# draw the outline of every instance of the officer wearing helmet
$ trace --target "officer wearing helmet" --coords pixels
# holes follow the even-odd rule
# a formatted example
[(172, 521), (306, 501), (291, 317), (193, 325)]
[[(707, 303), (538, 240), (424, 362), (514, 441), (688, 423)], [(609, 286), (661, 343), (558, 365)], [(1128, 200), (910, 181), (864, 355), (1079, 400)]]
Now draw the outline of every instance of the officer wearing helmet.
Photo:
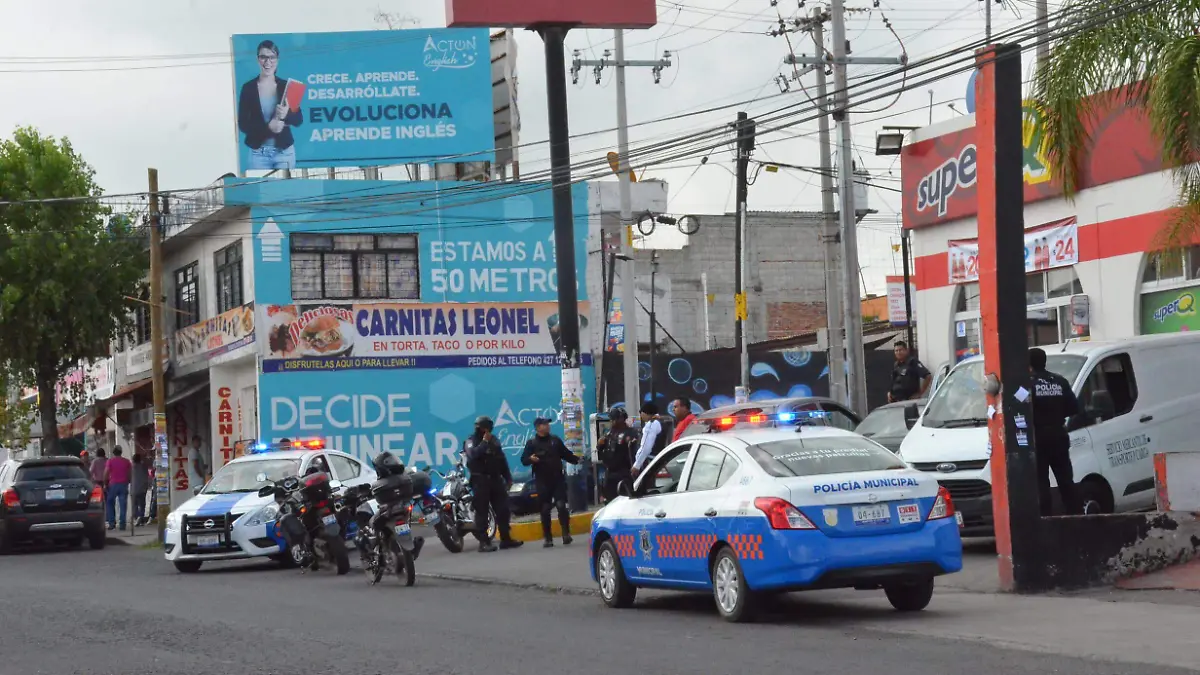
[[(406, 470), (405, 464), (390, 451), (382, 451), (371, 462), (378, 479), (371, 485), (372, 493), (382, 492), (386, 494), (389, 490), (401, 489), (406, 493), (411, 493), (414, 497), (423, 493), (429, 486), (430, 482), (428, 476), (423, 472)], [(424, 544), (424, 537), (413, 536), (413, 558), (418, 558)], [(390, 512), (382, 507), (376, 515), (374, 521), (386, 517)]]
[(618, 496), (617, 487), (620, 481), (631, 477), (633, 462), (637, 447), (638, 435), (628, 424), (628, 414), (623, 407), (613, 407), (609, 413), (611, 424), (609, 432), (597, 443), (599, 458), (605, 468), (605, 479), (603, 487), (603, 496), (606, 501), (610, 501)]
[(500, 443), (493, 435), (494, 422), (488, 416), (480, 416), (475, 422), (474, 432), (466, 443), (466, 466), (470, 474), (471, 485), (474, 495), (475, 525), (475, 536), (479, 541), (479, 552), (492, 552), (497, 548), (488, 535), (489, 506), (494, 512), (501, 540), (499, 547), (506, 549), (519, 547), (524, 543), (512, 539), (510, 531), (510, 512), (508, 500), (508, 491), (513, 482), (507, 458)]

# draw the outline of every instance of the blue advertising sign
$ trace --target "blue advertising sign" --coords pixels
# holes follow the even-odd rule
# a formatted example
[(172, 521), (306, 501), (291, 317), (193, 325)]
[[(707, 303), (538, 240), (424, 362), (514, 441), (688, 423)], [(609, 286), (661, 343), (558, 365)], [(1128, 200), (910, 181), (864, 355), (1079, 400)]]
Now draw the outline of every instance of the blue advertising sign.
[[(254, 236), (255, 299), (258, 304), (286, 305), (324, 300), (352, 302), (363, 299), (472, 303), (557, 302), (557, 281), (551, 189), (548, 183), (466, 183), (446, 182), (240, 179), (227, 182), (226, 206), (250, 205)], [(587, 185), (580, 183), (573, 187), (578, 300), (586, 300), (587, 239), (589, 226)], [(370, 271), (382, 277), (367, 282), (388, 287), (364, 288), (364, 275), (347, 269), (335, 280), (333, 267), (352, 259), (365, 264), (388, 260)]]
[(233, 35), (232, 40), (239, 170), (243, 171), (429, 162), (484, 161), (494, 158), (494, 131), (489, 31), (485, 29), (423, 29), (419, 30), (286, 34)]
[[(449, 469), (464, 440), (471, 434), (475, 418), (485, 414), (495, 421), (494, 433), (509, 454), (515, 472), (520, 466), (516, 458), (534, 432), (533, 421), (540, 416), (553, 420), (552, 432), (562, 437), (560, 392), (561, 370), (557, 367), (529, 367), (521, 368), (470, 368), (441, 370), (301, 372), (262, 374), (259, 379), (261, 435), (265, 440), (324, 438), (328, 446), (366, 460), (387, 449), (410, 466), (428, 465), (443, 470)], [(584, 401), (593, 401), (594, 368), (583, 367)]]

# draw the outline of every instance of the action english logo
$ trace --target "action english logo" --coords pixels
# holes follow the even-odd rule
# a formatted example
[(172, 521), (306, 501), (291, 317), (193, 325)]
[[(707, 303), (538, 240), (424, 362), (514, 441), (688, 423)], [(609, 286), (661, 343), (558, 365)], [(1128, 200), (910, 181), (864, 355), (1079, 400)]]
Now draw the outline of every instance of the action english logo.
[(435, 40), (431, 34), (426, 41), (423, 52), (424, 65), (431, 70), (436, 71), (443, 69), (466, 69), (475, 65), (478, 60), (478, 40), (474, 37), (467, 39), (445, 39)]
[(935, 207), (939, 217), (945, 216), (950, 198), (957, 190), (972, 187), (977, 181), (977, 148), (973, 143), (963, 148), (957, 157), (952, 157), (922, 179), (918, 187), (917, 204), (918, 213)]
[(1172, 301), (1154, 311), (1153, 317), (1156, 322), (1163, 323), (1168, 317), (1175, 316), (1187, 316), (1195, 314), (1195, 298), (1193, 294), (1189, 293), (1182, 293)]

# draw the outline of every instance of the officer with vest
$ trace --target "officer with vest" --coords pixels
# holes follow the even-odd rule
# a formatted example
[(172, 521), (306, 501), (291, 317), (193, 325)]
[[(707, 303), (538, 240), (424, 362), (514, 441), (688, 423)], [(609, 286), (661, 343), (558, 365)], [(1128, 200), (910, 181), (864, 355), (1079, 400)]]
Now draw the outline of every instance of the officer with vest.
[(618, 485), (621, 480), (631, 479), (634, 457), (638, 444), (638, 435), (628, 424), (628, 414), (623, 407), (613, 407), (609, 413), (611, 427), (605, 437), (598, 442), (599, 458), (605, 468), (605, 478), (603, 488), (603, 496), (606, 502), (615, 499), (618, 495)]
[(545, 548), (554, 547), (551, 525), (551, 510), (557, 508), (564, 546), (573, 543), (570, 531), (570, 515), (567, 503), (567, 485), (563, 462), (577, 465), (581, 460), (566, 447), (562, 439), (550, 433), (550, 420), (546, 418), (537, 418), (534, 423), (536, 434), (527, 441), (521, 459), (522, 464), (531, 467), (538, 493)]
[[(1069, 515), (1080, 515), (1082, 503), (1078, 496), (1073, 476), (1073, 468), (1070, 455), (1071, 440), (1065, 422), (1079, 412), (1078, 402), (1070, 383), (1063, 377), (1046, 369), (1047, 353), (1039, 347), (1029, 350), (1029, 359), (1033, 393), (1031, 403), (1033, 415), (1032, 424), (1035, 442), (1035, 447), (1041, 515), (1052, 516), (1052, 508), (1049, 473), (1054, 472), (1065, 513)], [(1022, 424), (1018, 423), (1018, 432), (1023, 431)]]
[(494, 423), (489, 417), (481, 416), (475, 422), (474, 432), (467, 442), (466, 463), (474, 496), (475, 524), (475, 536), (479, 541), (479, 552), (491, 552), (498, 549), (488, 536), (489, 509), (494, 511), (501, 540), (500, 547), (506, 549), (520, 547), (524, 542), (513, 540), (510, 533), (510, 510), (508, 500), (508, 490), (512, 483), (511, 469), (502, 447), (492, 434)]
[(888, 403), (924, 398), (932, 381), (932, 375), (922, 363), (910, 353), (909, 346), (903, 341), (896, 341), (894, 348), (895, 363), (893, 367), (891, 388), (888, 394)]

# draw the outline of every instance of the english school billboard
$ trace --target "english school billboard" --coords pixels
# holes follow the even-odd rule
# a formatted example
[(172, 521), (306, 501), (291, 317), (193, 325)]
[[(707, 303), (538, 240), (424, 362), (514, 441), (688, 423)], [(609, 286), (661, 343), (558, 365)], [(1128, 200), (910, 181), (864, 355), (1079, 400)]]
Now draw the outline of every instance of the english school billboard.
[(237, 35), (231, 37), (239, 171), (413, 163), (484, 161), (494, 158), (494, 129), (489, 34), (487, 29), (436, 29), (426, 30)]

